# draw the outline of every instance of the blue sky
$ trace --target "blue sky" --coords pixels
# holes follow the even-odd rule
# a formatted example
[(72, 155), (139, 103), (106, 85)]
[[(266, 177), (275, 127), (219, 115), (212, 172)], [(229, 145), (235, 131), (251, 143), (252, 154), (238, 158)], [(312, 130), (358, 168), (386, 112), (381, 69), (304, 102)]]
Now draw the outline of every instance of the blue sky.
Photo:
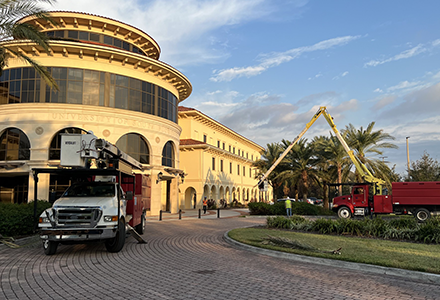
[[(50, 10), (67, 10), (91, 13), (116, 19), (142, 29), (158, 42), (162, 51), (160, 59), (176, 68), (187, 76), (193, 85), (193, 94), (180, 104), (195, 108), (263, 146), (284, 139), (293, 140), (320, 106), (326, 106), (340, 131), (351, 122), (357, 129), (376, 121), (375, 129), (381, 129), (394, 136), (399, 149), (385, 151), (386, 160), (402, 174), (406, 168), (406, 137), (409, 136), (410, 160), (415, 161), (426, 151), (434, 158), (440, 160), (440, 32), (435, 28), (440, 28), (440, 2), (434, 0), (416, 1), (402, 0), (398, 1), (306, 0), (167, 0), (125, 0), (123, 7), (120, 0), (99, 1), (95, 0), (59, 0)], [(322, 118), (304, 136), (310, 139), (319, 134), (328, 135), (329, 127)]]

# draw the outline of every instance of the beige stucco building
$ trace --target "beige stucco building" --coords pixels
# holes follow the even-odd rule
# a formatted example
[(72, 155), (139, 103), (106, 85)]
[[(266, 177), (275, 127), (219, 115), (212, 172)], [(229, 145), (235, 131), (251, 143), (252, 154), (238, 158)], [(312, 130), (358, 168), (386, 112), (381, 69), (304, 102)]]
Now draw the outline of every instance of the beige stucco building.
[[(255, 171), (250, 164), (259, 158), (262, 147), (196, 110), (182, 107), (178, 110), (179, 103), (189, 97), (192, 91), (191, 83), (183, 74), (171, 66), (159, 60), (161, 49), (154, 39), (140, 29), (109, 18), (84, 13), (68, 12), (50, 12), (51, 17), (58, 23), (57, 27), (42, 19), (28, 17), (18, 21), (36, 26), (48, 36), (51, 49), (49, 53), (30, 41), (15, 39), (1, 42), (2, 46), (12, 50), (7, 52), (8, 63), (0, 77), (0, 202), (23, 203), (34, 200), (33, 168), (60, 168), (60, 147), (62, 134), (83, 134), (89, 131), (113, 144), (142, 163), (144, 173), (151, 177), (151, 202), (147, 215), (158, 215), (161, 210), (176, 213), (180, 209), (200, 207), (203, 196), (215, 200), (225, 199), (229, 203), (235, 199), (242, 203), (265, 198), (256, 188)], [(37, 200), (49, 200), (49, 195), (54, 193), (61, 194), (70, 183), (69, 179), (59, 175), (39, 174)], [(47, 68), (57, 83), (59, 90), (51, 89), (30, 65), (16, 57), (15, 53), (23, 53)]]
[(260, 158), (260, 153), (263, 149), (261, 146), (237, 133), (194, 108), (179, 107), (178, 119), (182, 130), (180, 141), (180, 168), (186, 173), (184, 181), (180, 186), (180, 201), (186, 209), (192, 207), (201, 208), (204, 197), (215, 200), (218, 206), (223, 198), (228, 204), (235, 200), (245, 205), (251, 201), (267, 200), (270, 192), (260, 192), (257, 186), (256, 169), (252, 167), (252, 163)]
[[(25, 54), (47, 68), (57, 82), (59, 91), (49, 88), (31, 66), (15, 56), (12, 51), (8, 51), (8, 64), (0, 78), (0, 201), (20, 203), (33, 200), (33, 184), (32, 168), (58, 167), (60, 163), (60, 135), (64, 133), (84, 133), (92, 130), (95, 135), (117, 145), (121, 149), (140, 161), (144, 167), (144, 173), (152, 177), (152, 188), (150, 213), (154, 215), (161, 210), (176, 212), (181, 207), (178, 199), (180, 178), (179, 169), (179, 143), (181, 128), (177, 123), (177, 105), (191, 94), (192, 88), (190, 81), (178, 70), (159, 60), (160, 48), (154, 39), (141, 30), (113, 19), (83, 13), (67, 12), (50, 12), (52, 17), (58, 24), (57, 28), (44, 20), (29, 16), (19, 21), (38, 27), (49, 37), (51, 49), (49, 53), (30, 41), (16, 39), (2, 42), (3, 46)], [(67, 179), (55, 175), (41, 174), (38, 185), (38, 200), (48, 200), (49, 192), (53, 190), (61, 193), (69, 183)], [(161, 182), (155, 183), (159, 172), (169, 174)]]

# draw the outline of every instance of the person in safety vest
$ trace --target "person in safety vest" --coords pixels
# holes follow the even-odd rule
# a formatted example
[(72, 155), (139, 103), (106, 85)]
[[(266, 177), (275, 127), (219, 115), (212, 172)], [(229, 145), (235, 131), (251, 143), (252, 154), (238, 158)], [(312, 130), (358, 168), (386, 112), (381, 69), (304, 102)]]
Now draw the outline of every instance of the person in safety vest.
[(289, 197), (288, 196), (285, 202), (286, 211), (287, 215), (288, 218), (292, 216), (292, 210), (291, 201)]
[(207, 197), (204, 197), (203, 204), (203, 208), (204, 214), (206, 214), (207, 208), (207, 204), (208, 200), (207, 202)]

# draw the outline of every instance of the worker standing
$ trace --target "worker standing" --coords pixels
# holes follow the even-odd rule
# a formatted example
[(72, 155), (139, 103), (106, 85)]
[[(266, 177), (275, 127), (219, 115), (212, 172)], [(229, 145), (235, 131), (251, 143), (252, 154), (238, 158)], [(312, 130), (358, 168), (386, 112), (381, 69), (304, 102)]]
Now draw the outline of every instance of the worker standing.
[(206, 214), (207, 208), (207, 197), (204, 197), (203, 204), (203, 208), (204, 214)]
[(285, 204), (287, 216), (289, 219), (292, 215), (292, 210), (291, 201), (289, 197), (288, 196), (285, 202)]

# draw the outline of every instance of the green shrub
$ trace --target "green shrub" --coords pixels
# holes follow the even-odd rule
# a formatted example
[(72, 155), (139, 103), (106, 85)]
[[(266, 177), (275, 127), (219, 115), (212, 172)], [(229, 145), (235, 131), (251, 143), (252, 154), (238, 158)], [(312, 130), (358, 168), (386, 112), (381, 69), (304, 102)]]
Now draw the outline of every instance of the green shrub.
[(249, 203), (248, 207), (251, 215), (270, 215), (274, 214), (272, 212), (271, 206), (273, 206), (263, 202), (253, 202)]
[(428, 219), (425, 223), (420, 224), (420, 228), (416, 234), (415, 240), (420, 241), (426, 243), (440, 243), (440, 218), (438, 217), (434, 217), (436, 218), (432, 218)]
[(406, 228), (417, 228), (418, 223), (416, 219), (411, 217), (407, 218), (399, 218), (390, 220), (389, 223), (390, 226), (397, 229)]
[(293, 202), (292, 205), (292, 210), (293, 214), (300, 215), (318, 215), (318, 210), (317, 206), (303, 202)]
[[(32, 234), (34, 231), (34, 204), (35, 203), (31, 202), (26, 204), (0, 203), (0, 233), (4, 236), (10, 236), (14, 237)], [(46, 209), (52, 206), (52, 204), (46, 201), (37, 201), (37, 217)]]
[(273, 205), (270, 205), (271, 213), (271, 215), (286, 215), (286, 210), (284, 202), (277, 202)]
[(292, 227), (292, 222), (289, 218), (278, 216), (274, 217), (268, 217), (267, 220), (267, 227), (270, 228), (287, 229), (291, 229)]
[(313, 223), (312, 228), (311, 226), (312, 231), (316, 231), (323, 234), (327, 234), (334, 233), (336, 230), (336, 225), (334, 221), (330, 219), (318, 219)]

